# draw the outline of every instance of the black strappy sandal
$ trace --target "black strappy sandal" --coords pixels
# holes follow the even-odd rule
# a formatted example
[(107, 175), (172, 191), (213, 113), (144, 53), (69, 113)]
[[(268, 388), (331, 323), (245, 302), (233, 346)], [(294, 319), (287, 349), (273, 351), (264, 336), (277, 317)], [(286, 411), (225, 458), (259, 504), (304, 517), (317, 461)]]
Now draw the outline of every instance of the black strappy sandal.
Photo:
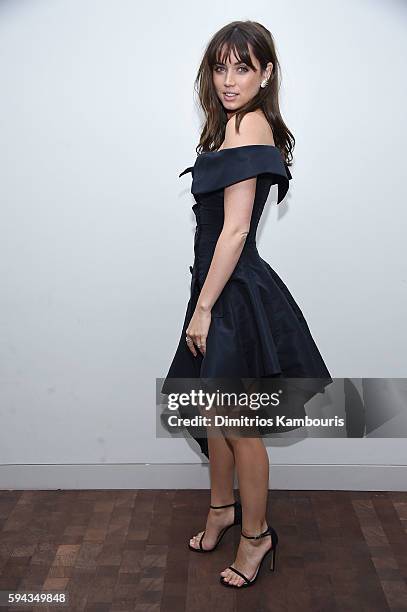
[(271, 527), (267, 527), (265, 531), (259, 535), (255, 536), (247, 536), (241, 531), (242, 536), (248, 539), (258, 539), (270, 535), (272, 542), (272, 546), (264, 555), (260, 562), (255, 574), (250, 581), (242, 572), (231, 566), (228, 567), (246, 581), (242, 585), (231, 584), (225, 580), (223, 576), (220, 576), (220, 583), (224, 586), (234, 588), (242, 588), (251, 586), (255, 583), (264, 560), (268, 554), (272, 553), (270, 568), (271, 572), (275, 570), (275, 564), (276, 550), (278, 542), (278, 536), (275, 530)]
[(239, 501), (235, 501), (234, 503), (221, 506), (216, 506), (210, 505), (210, 507), (216, 509), (220, 508), (224, 508), (234, 506), (234, 522), (231, 524), (223, 528), (220, 532), (217, 540), (214, 546), (210, 549), (204, 549), (202, 545), (203, 538), (205, 534), (204, 530), (199, 541), (199, 548), (195, 548), (195, 547), (188, 543), (188, 548), (194, 552), (203, 553), (211, 552), (215, 550), (226, 532), (232, 527), (236, 525), (241, 525), (242, 521), (242, 512), (241, 505)]

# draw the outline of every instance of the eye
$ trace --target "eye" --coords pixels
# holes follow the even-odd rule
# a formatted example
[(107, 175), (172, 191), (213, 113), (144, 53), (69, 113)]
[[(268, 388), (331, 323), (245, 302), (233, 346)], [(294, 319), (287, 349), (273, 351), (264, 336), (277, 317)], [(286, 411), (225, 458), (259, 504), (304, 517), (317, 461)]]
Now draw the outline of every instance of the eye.
[[(239, 66), (238, 69), (238, 71), (242, 71), (244, 73), (248, 72), (248, 68), (245, 66)], [(214, 71), (217, 72), (221, 71), (224, 69), (223, 67), (218, 65), (214, 67)]]

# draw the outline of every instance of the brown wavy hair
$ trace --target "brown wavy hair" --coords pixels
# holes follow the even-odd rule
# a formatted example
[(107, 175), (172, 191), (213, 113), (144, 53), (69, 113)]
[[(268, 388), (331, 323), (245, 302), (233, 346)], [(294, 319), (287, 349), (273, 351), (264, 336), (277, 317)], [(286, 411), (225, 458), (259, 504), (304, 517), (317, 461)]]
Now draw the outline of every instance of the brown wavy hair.
[[(260, 90), (252, 99), (235, 113), (237, 132), (245, 114), (258, 108), (262, 110), (273, 131), (275, 146), (279, 148), (287, 165), (292, 166), (292, 154), (295, 144), (295, 139), (283, 120), (280, 112), (278, 96), (281, 70), (277, 56), (274, 41), (270, 31), (258, 22), (248, 20), (231, 22), (216, 32), (208, 44), (201, 62), (194, 85), (201, 106), (205, 115), (205, 119), (199, 143), (195, 151), (199, 153), (218, 150), (224, 139), (227, 120), (227, 114), (217, 95), (213, 82), (213, 70), (216, 63), (221, 62), (225, 63), (226, 58), (230, 56), (232, 49), (240, 62), (244, 62), (256, 72), (256, 69), (251, 60), (248, 44), (250, 43), (254, 54), (260, 64), (262, 70), (265, 70), (268, 62), (272, 62), (273, 66), (268, 85)], [(224, 49), (223, 57), (220, 57), (223, 45)]]

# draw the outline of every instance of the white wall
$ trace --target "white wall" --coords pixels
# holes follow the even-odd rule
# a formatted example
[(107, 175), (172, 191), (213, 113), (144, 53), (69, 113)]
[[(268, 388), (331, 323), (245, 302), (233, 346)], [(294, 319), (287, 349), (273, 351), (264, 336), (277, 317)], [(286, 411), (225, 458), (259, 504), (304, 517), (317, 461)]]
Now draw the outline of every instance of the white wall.
[[(155, 378), (164, 377), (177, 345), (188, 298), (194, 227), (189, 175), (178, 179), (178, 173), (194, 161), (200, 122), (193, 96), (193, 82), (205, 45), (216, 29), (237, 18), (263, 22), (274, 34), (283, 73), (281, 100), (282, 114), (297, 140), (290, 192), (281, 208), (269, 207), (259, 234), (258, 250), (285, 281), (301, 307), (330, 370), (334, 377), (406, 377), (406, 202), (404, 143), (406, 137), (405, 32), (407, 5), (402, 1), (340, 0), (304, 2), (248, 2), (165, 3), (67, 1), (3, 2), (0, 6), (1, 137), (0, 302), (0, 485), (6, 488), (76, 486), (88, 486), (177, 487), (207, 486), (207, 468), (201, 480), (195, 475), (202, 458), (185, 440), (155, 439)], [(283, 476), (274, 486), (353, 488), (398, 488), (406, 464), (404, 439), (312, 439), (271, 443), (270, 459)], [(126, 464), (141, 464), (125, 473), (119, 470)], [(87, 470), (94, 465), (100, 478)], [(340, 470), (342, 464), (358, 469)]]

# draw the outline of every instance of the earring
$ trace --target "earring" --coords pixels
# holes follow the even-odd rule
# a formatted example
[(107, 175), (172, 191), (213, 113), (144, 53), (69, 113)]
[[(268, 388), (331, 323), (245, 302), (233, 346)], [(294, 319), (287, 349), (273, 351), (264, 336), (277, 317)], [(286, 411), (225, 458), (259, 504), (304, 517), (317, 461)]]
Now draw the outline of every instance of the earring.
[(268, 84), (268, 79), (264, 79), (261, 83), (261, 87), (263, 88), (267, 86), (266, 85)]

